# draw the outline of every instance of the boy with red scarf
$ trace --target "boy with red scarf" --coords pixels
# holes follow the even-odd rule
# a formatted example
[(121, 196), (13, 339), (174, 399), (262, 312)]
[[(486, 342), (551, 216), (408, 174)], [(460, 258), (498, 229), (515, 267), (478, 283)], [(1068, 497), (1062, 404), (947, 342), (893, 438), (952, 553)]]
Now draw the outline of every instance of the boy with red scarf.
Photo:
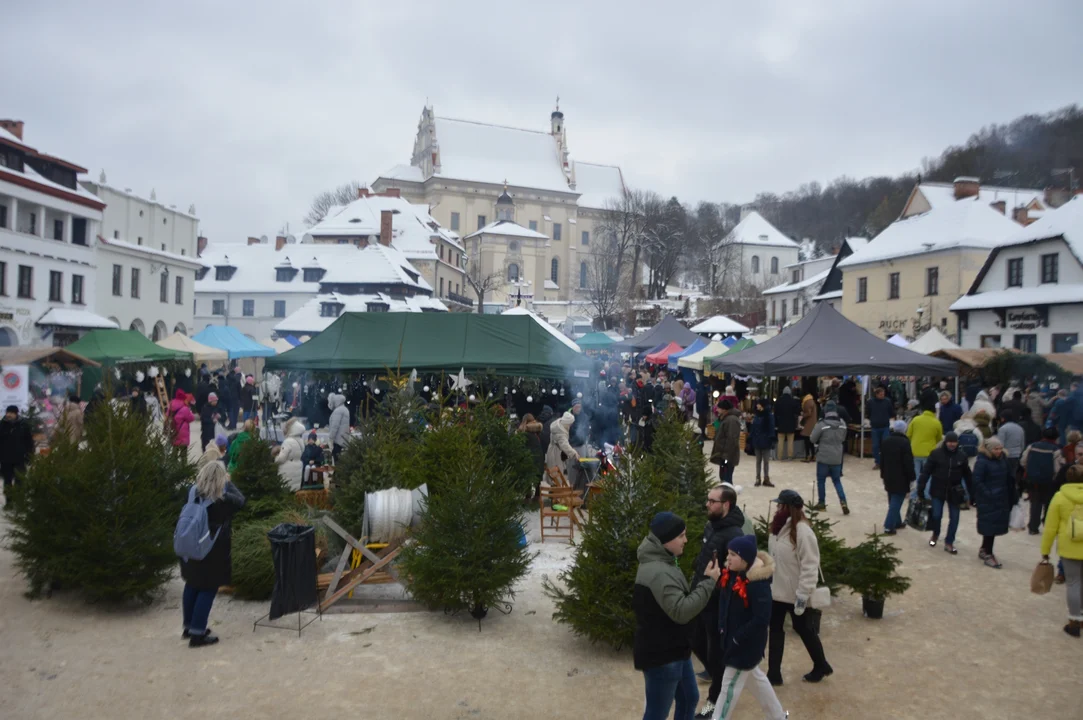
[(723, 653), (722, 661), (725, 667), (721, 691), (713, 713), (713, 720), (729, 720), (734, 716), (737, 700), (747, 682), (768, 720), (785, 720), (789, 715), (782, 708), (772, 686), (759, 665), (765, 654), (772, 609), (771, 579), (775, 563), (767, 552), (757, 552), (755, 535), (744, 535), (730, 541), (725, 569), (719, 579), (719, 628)]

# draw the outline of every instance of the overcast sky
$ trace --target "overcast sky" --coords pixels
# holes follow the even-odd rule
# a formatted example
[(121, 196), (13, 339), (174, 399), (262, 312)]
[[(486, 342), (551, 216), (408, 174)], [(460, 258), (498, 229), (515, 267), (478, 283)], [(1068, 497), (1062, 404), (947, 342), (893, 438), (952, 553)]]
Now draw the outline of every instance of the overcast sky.
[(393, 164), (408, 163), (421, 110), (427, 98), (440, 115), (543, 130), (559, 93), (573, 159), (621, 165), (628, 183), (693, 201), (747, 201), (760, 191), (784, 192), (806, 182), (907, 171), (985, 125), (1081, 101), (1083, 1), (1043, 0), (1030, 4), (997, 0), (851, 0), (710, 2), (693, 12), (680, 3), (591, 0), (587, 2), (335, 2), (72, 2), (8, 2), (0, 51), (0, 115), (26, 121), (25, 139), (30, 145), (106, 174), (109, 182), (184, 208), (195, 202), (203, 233), (215, 241), (234, 241), (299, 225), (313, 194), (351, 179), (367, 183)]

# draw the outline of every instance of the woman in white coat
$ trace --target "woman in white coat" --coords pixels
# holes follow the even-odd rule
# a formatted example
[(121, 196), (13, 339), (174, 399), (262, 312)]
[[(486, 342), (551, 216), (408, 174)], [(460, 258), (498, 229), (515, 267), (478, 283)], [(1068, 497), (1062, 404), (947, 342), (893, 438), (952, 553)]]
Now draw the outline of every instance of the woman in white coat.
[[(552, 421), (550, 428), (550, 442), (545, 461), (547, 467), (558, 467), (567, 476), (567, 470), (569, 463), (578, 460), (578, 454), (570, 443), (570, 429), (575, 420), (575, 416), (570, 412), (566, 412), (562, 417)], [(542, 483), (547, 486), (550, 484), (546, 475)]]
[(769, 552), (775, 562), (775, 573), (772, 584), (772, 612), (770, 627), (767, 676), (773, 686), (783, 685), (781, 668), (785, 639), (784, 623), (786, 615), (790, 615), (794, 631), (799, 635), (814, 664), (812, 671), (802, 677), (805, 681), (816, 683), (834, 672), (827, 660), (816, 628), (809, 624), (810, 615), (819, 611), (809, 608), (809, 602), (817, 585), (820, 557), (817, 539), (803, 512), (804, 501), (795, 490), (783, 490), (776, 501), (780, 507), (772, 521), (769, 534)]
[(302, 456), (304, 452), (304, 443), (302, 439), (305, 429), (303, 423), (296, 419), (290, 419), (283, 428), (285, 438), (275, 457), (280, 477), (287, 483), (291, 490), (296, 491), (301, 488), (303, 471)]

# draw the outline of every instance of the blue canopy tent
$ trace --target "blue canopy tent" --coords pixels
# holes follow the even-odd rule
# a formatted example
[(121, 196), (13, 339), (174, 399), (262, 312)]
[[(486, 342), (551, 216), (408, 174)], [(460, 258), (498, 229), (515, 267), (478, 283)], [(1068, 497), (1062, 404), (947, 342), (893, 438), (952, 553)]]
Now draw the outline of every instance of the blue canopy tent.
[(727, 337), (720, 341), (728, 347), (731, 347), (738, 342), (737, 338), (730, 336)]
[(677, 353), (671, 354), (668, 359), (668, 369), (675, 372), (678, 368), (678, 360), (682, 357), (697, 352), (707, 346), (708, 341), (701, 338), (695, 341), (683, 350)]
[(208, 346), (218, 348), (226, 351), (230, 360), (241, 358), (262, 357), (272, 357), (276, 355), (275, 350), (248, 338), (235, 328), (227, 326), (210, 326), (196, 335), (191, 339)]
[(300, 346), (302, 343), (301, 341), (291, 334), (283, 338), (294, 347)]

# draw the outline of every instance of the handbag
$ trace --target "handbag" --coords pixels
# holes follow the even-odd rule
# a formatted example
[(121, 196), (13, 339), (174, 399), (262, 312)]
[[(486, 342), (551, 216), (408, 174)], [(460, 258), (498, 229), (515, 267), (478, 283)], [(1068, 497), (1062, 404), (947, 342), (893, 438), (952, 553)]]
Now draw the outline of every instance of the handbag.
[(963, 504), (966, 500), (966, 494), (962, 485), (953, 485), (948, 488), (947, 497), (949, 503), (956, 506)]
[(919, 531), (926, 531), (929, 518), (929, 505), (923, 500), (910, 498), (905, 519), (907, 525)]
[(1032, 575), (1031, 582), (1031, 593), (1042, 595), (1049, 593), (1053, 585), (1054, 577), (1053, 567), (1050, 562), (1046, 560), (1042, 560), (1036, 567)]
[(822, 610), (830, 607), (832, 598), (830, 588), (826, 585), (823, 577), (822, 568), (818, 567), (821, 584), (816, 587), (809, 600), (810, 607), (817, 610)]

